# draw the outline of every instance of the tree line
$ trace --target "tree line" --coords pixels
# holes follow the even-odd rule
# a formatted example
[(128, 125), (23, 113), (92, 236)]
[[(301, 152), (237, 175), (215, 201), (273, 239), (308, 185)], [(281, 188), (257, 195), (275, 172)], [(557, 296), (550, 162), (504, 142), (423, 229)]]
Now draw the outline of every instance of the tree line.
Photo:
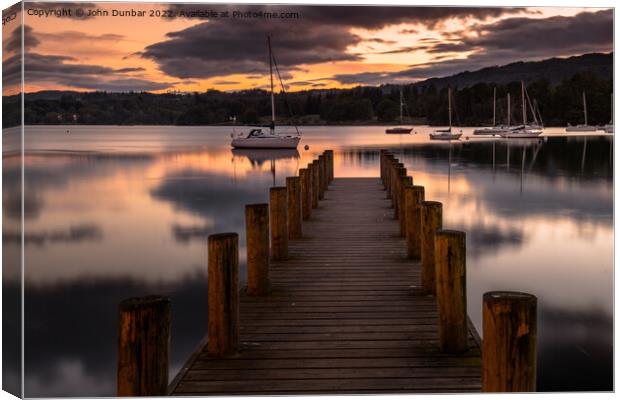
[[(271, 109), (269, 93), (263, 90), (247, 90), (235, 92), (224, 92), (211, 90), (202, 93), (182, 94), (169, 93), (165, 94), (139, 93), (67, 92), (55, 98), (27, 94), (25, 100), (25, 124), (175, 125), (262, 124), (270, 121)], [(448, 123), (447, 87), (438, 88), (431, 84), (418, 84), (357, 87), (349, 89), (315, 90), (276, 94), (277, 120), (278, 124), (390, 124), (398, 122), (400, 89), (402, 88), (405, 106), (405, 123), (444, 125)], [(582, 91), (586, 93), (588, 108), (588, 123), (603, 124), (610, 122), (612, 81), (588, 72), (581, 72), (555, 85), (543, 78), (526, 84), (529, 99), (535, 100), (545, 126), (560, 126), (583, 123)], [(453, 87), (453, 124), (457, 126), (483, 126), (492, 124), (493, 108), (493, 90), (496, 89), (496, 123), (505, 123), (507, 118), (506, 96), (510, 93), (512, 103), (510, 113), (512, 122), (521, 122), (521, 83), (516, 81), (506, 84), (480, 83), (464, 88)], [(19, 108), (3, 99), (4, 127), (19, 124)]]

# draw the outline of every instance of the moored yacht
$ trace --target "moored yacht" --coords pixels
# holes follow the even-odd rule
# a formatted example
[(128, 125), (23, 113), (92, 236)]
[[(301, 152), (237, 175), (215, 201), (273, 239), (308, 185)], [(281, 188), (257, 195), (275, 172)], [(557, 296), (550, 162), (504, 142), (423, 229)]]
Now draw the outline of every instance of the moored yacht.
[[(281, 79), (275, 58), (272, 51), (270, 36), (267, 36), (268, 44), (270, 67), (270, 82), (271, 104), (271, 124), (265, 127), (255, 127), (246, 133), (231, 133), (232, 140), (230, 145), (234, 148), (257, 149), (296, 149), (301, 139), (301, 134), (295, 125), (295, 134), (277, 133), (275, 125), (275, 104), (273, 74), (273, 68), (274, 64), (281, 83)], [(282, 87), (283, 92), (285, 87)]]
[[(526, 94), (524, 82), (521, 80), (522, 108), (523, 124), (519, 126), (514, 126), (506, 128), (500, 135), (505, 138), (533, 138), (537, 137), (543, 133), (543, 129), (536, 116), (535, 108), (530, 103), (530, 107), (534, 120), (534, 125), (528, 125), (527, 120)], [(528, 101), (529, 103), (529, 96)]]
[(462, 135), (462, 131), (458, 132), (459, 133), (452, 132), (452, 119), (451, 114), (452, 116), (451, 99), (451, 90), (452, 89), (448, 88), (448, 105), (449, 123), (449, 127), (446, 129), (436, 129), (429, 134), (430, 140), (458, 140)]
[(573, 126), (569, 124), (566, 128), (566, 132), (589, 132), (596, 131), (598, 127), (588, 125), (587, 113), (586, 98), (585, 90), (582, 94), (583, 105), (584, 119), (584, 124), (581, 124)]
[[(385, 132), (387, 134), (410, 134), (413, 129), (414, 128), (410, 128), (399, 126), (397, 127), (391, 128), (387, 128)], [(400, 115), (399, 122), (402, 126), (403, 116), (403, 108), (405, 104), (404, 105), (402, 87), (401, 85), (400, 92)]]
[(488, 127), (483, 127), (474, 129), (473, 134), (477, 136), (480, 135), (490, 135), (494, 136), (501, 133), (506, 130), (506, 127), (500, 125), (496, 125), (496, 89), (494, 86), (493, 95), (493, 119), (492, 126)]

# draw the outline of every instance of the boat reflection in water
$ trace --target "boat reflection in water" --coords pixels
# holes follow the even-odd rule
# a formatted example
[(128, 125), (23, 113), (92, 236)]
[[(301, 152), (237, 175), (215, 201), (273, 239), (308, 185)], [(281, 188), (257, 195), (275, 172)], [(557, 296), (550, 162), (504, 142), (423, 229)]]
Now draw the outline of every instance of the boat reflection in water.
[(253, 169), (260, 169), (266, 161), (270, 161), (270, 168), (274, 187), (276, 184), (276, 160), (299, 160), (300, 155), (297, 149), (232, 149), (233, 159), (233, 164), (235, 164), (237, 158), (248, 159)]

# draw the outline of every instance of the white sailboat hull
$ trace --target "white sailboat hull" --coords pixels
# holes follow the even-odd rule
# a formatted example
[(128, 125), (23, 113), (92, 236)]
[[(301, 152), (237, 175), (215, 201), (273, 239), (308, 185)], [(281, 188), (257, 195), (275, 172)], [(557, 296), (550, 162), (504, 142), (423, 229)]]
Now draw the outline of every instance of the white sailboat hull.
[(575, 126), (569, 126), (565, 128), (566, 132), (589, 132), (596, 131), (598, 127), (586, 125), (577, 125)]
[(429, 136), (431, 140), (458, 140), (462, 135), (462, 133), (454, 133), (450, 131), (452, 130), (437, 130), (435, 131), (430, 133)]
[(507, 130), (500, 134), (501, 137), (508, 138), (535, 138), (540, 136), (543, 132), (543, 128), (531, 127), (523, 127), (519, 128)]
[(300, 137), (286, 136), (279, 136), (275, 135), (272, 137), (256, 137), (234, 138), (231, 143), (231, 147), (240, 149), (242, 148), (251, 149), (296, 149), (301, 138)]
[(500, 134), (506, 130), (506, 128), (504, 127), (498, 126), (496, 127), (492, 127), (478, 128), (474, 129), (473, 134), (476, 135), (495, 135)]

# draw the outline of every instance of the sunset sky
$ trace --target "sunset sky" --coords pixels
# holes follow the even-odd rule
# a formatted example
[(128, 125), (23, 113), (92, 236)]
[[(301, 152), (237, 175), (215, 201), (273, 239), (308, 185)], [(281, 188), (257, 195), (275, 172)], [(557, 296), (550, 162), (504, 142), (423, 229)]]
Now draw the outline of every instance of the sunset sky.
[[(275, 55), (288, 90), (298, 90), (409, 82), (523, 60), (537, 60), (613, 50), (613, 13), (612, 9), (578, 8), (474, 8), (264, 5), (162, 5), (143, 3), (124, 5), (109, 3), (25, 3), (26, 92), (55, 89), (64, 90), (148, 91), (155, 92), (177, 91), (234, 90), (267, 87), (269, 70), (266, 37), (271, 34)], [(14, 49), (19, 40), (18, 24), (8, 24), (3, 29), (4, 94), (19, 92), (19, 55)], [(298, 17), (285, 19), (233, 18), (232, 11), (268, 11), (274, 13), (298, 13)], [(229, 17), (205, 18), (190, 18), (178, 15), (179, 11), (230, 11)], [(72, 17), (28, 15), (28, 8), (37, 11), (72, 9)], [(143, 17), (112, 16), (112, 9), (146, 11)], [(76, 9), (107, 11), (109, 16), (76, 16)], [(175, 15), (171, 18), (149, 17), (150, 10), (168, 10)]]

